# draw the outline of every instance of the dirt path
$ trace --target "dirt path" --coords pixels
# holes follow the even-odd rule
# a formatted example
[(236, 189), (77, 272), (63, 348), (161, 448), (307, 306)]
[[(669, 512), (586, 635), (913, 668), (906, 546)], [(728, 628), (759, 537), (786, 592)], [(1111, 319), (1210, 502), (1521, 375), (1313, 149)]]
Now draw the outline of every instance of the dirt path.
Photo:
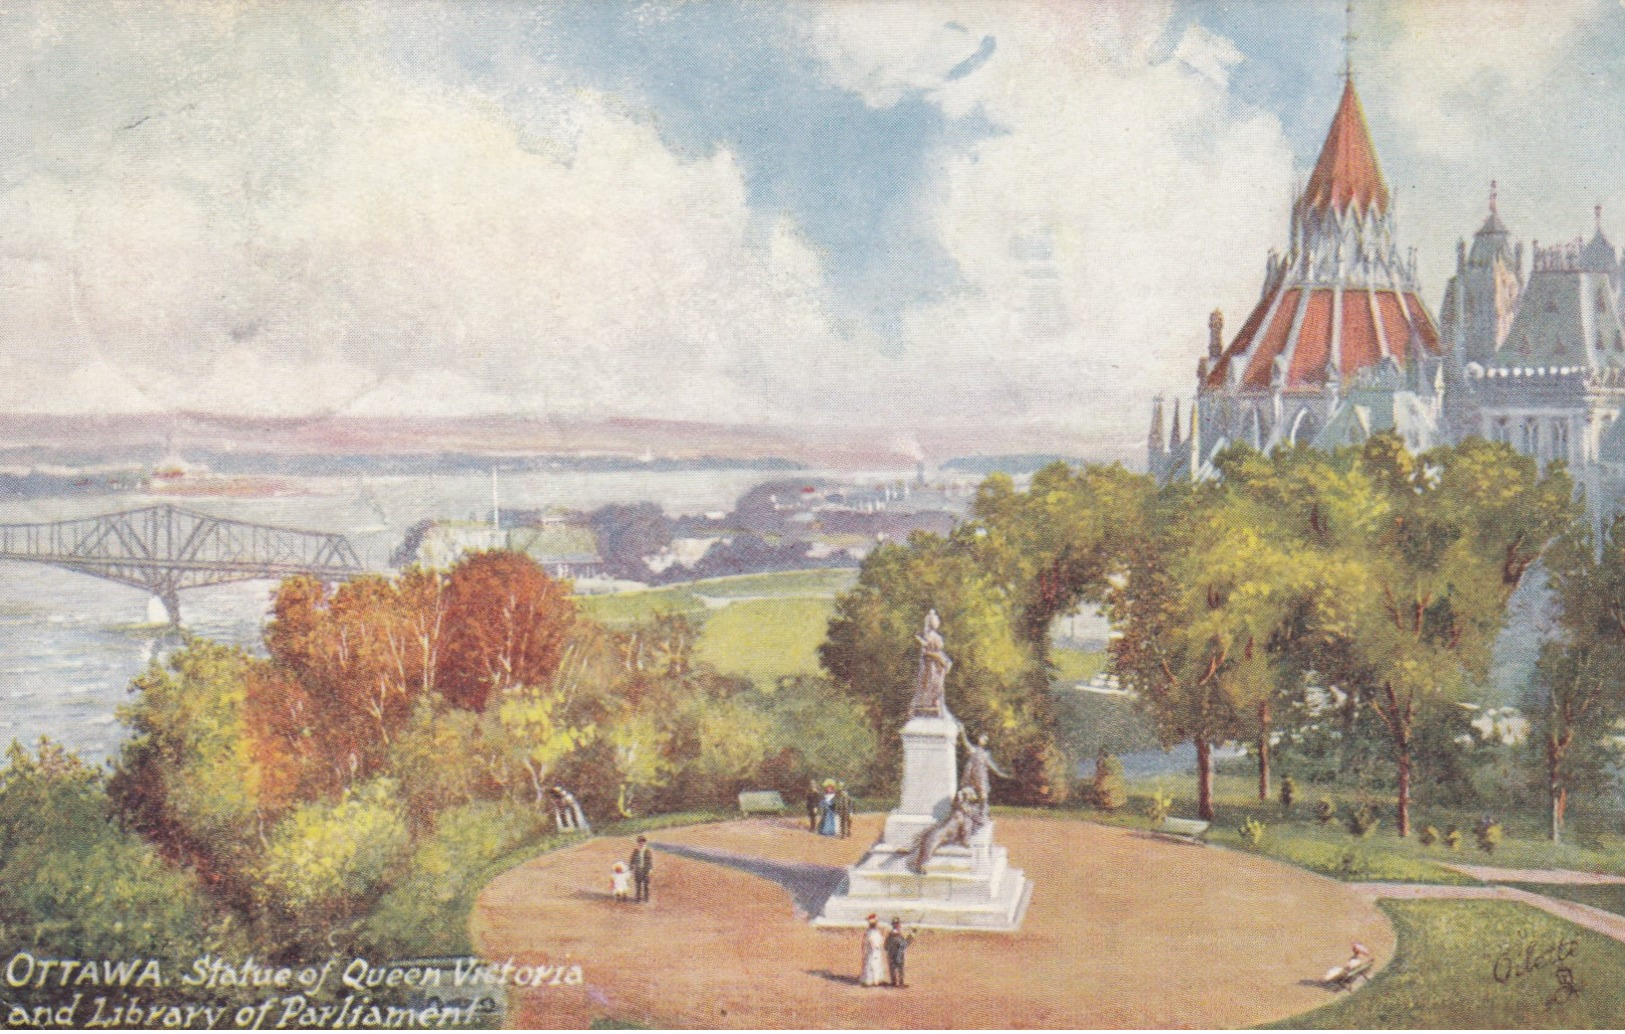
[(1579, 885), (1606, 884), (1625, 884), (1625, 876), (1560, 869), (1539, 869), (1505, 868), (1454, 863), (1438, 863), (1445, 867), (1486, 883), (1574, 884)]
[[(1539, 894), (1516, 887), (1495, 885), (1475, 886), (1452, 885), (1361, 883), (1348, 885), (1374, 902), (1380, 898), (1411, 900), (1445, 899), (1450, 900), (1505, 900), (1522, 902), (1625, 944), (1625, 916), (1592, 906)], [(1501, 872), (1547, 872), (1563, 870), (1494, 870)], [(1540, 880), (1535, 882), (1562, 882), (1553, 880)]]
[(815, 838), (790, 820), (752, 820), (658, 832), (652, 905), (616, 904), (607, 894), (610, 865), (630, 852), (630, 841), (605, 838), (536, 859), (499, 877), (481, 894), (472, 921), (475, 944), (488, 960), (581, 965), (585, 985), (519, 989), (510, 995), (510, 1025), (577, 1028), (604, 1017), (652, 1026), (727, 1027), (1239, 1027), (1294, 1015), (1332, 1000), (1312, 979), (1346, 957), (1350, 940), (1362, 940), (1385, 962), (1393, 951), (1393, 931), (1367, 895), (1348, 886), (1252, 855), (1175, 844), (1128, 830), (1039, 818), (999, 819), (997, 836), (1037, 885), (1024, 928), (1012, 935), (921, 932), (910, 951), (907, 990), (857, 987), (858, 931), (815, 930), (804, 918), (838, 882), (839, 868), (856, 860), (878, 833), (879, 816), (859, 816), (854, 839)]

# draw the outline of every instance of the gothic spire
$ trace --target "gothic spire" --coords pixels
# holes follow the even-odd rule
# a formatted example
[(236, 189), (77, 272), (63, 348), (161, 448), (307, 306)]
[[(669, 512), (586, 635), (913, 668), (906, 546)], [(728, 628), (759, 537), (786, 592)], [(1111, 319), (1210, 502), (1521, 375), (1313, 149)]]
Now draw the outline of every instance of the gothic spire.
[(1389, 202), (1389, 191), (1384, 181), (1353, 80), (1346, 79), (1341, 100), (1319, 157), (1299, 202), (1301, 212), (1346, 211), (1351, 207), (1380, 214), (1386, 212)]

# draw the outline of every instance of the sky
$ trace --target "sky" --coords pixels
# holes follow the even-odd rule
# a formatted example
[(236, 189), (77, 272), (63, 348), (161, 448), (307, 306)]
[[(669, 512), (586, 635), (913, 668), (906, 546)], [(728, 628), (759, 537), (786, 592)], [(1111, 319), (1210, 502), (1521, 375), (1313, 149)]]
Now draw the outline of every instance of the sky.
[[(1212, 308), (1237, 327), (1258, 295), (1268, 249), (1285, 245), (1291, 193), (1313, 163), (1338, 98), (1348, 33), (1343, 2), (1098, 0), (1058, 3), (385, 2), (58, 2), (0, 4), (0, 408), (60, 413), (184, 410), (272, 416), (480, 414), (908, 428), (1056, 429), (1079, 450), (1143, 437), (1152, 395), (1189, 396)], [(1625, 9), (1618, 0), (1360, 0), (1348, 54), (1396, 206), (1401, 243), (1417, 249), (1427, 302), (1438, 304), (1458, 240), (1483, 222), (1491, 179), (1513, 234), (1551, 243), (1591, 231), (1593, 204), (1625, 240), (1625, 168), (1619, 99), (1625, 87)]]

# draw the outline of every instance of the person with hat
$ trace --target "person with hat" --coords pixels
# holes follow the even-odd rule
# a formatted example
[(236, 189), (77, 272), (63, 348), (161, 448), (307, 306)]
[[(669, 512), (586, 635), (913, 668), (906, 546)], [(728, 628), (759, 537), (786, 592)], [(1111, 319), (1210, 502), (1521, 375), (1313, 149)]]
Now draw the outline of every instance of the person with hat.
[(645, 836), (639, 835), (636, 840), (636, 845), (631, 855), (629, 864), (634, 880), (636, 902), (646, 902), (650, 900), (650, 879), (653, 865), (652, 851), (649, 847)]
[(867, 918), (868, 925), (862, 939), (862, 967), (860, 977), (860, 985), (866, 987), (878, 987), (887, 981), (886, 965), (886, 949), (887, 935), (881, 928), (877, 914), (870, 914)]
[(834, 805), (838, 823), (838, 835), (842, 838), (850, 838), (852, 831), (852, 823), (854, 811), (854, 801), (848, 793), (844, 782), (838, 784)]
[(820, 818), (818, 831), (820, 835), (834, 837), (838, 835), (839, 830), (837, 810), (837, 786), (834, 780), (826, 780), (823, 785), (823, 795), (820, 802)]
[(900, 917), (892, 917), (891, 928), (885, 940), (885, 949), (891, 986), (897, 988), (906, 987), (904, 972), (906, 951), (913, 938), (913, 934), (904, 934)]
[(817, 833), (820, 810), (821, 794), (817, 781), (809, 778), (808, 790), (805, 803), (807, 812), (809, 832)]

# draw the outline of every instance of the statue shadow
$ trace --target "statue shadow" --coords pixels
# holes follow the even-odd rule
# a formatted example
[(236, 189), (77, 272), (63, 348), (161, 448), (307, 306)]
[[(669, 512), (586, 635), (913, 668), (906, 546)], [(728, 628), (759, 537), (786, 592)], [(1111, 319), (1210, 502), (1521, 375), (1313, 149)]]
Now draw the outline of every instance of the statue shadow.
[(847, 877), (846, 868), (810, 863), (790, 863), (671, 843), (652, 844), (658, 850), (693, 860), (730, 867), (776, 883), (790, 892), (796, 909), (808, 917), (820, 915), (828, 899), (837, 891)]

